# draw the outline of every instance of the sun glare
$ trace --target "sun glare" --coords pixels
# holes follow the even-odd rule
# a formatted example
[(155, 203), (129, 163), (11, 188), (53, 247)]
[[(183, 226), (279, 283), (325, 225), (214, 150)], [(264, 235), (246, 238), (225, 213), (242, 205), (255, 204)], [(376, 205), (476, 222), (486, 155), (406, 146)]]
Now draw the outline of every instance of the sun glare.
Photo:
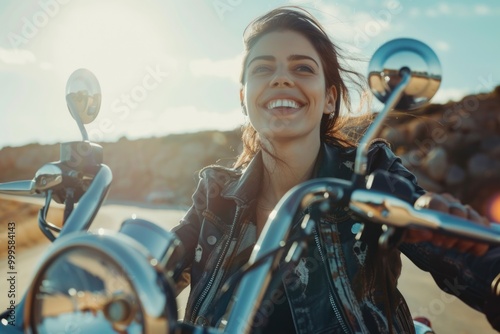
[(172, 42), (173, 34), (169, 34), (163, 23), (160, 8), (150, 5), (146, 6), (137, 1), (100, 1), (70, 2), (59, 12), (56, 23), (47, 25), (46, 34), (40, 47), (44, 50), (53, 61), (52, 67), (66, 79), (77, 68), (86, 67), (96, 74), (102, 86), (119, 91), (130, 85), (128, 81), (143, 77), (146, 72), (146, 68), (160, 66), (164, 68), (171, 65), (173, 57), (168, 47)]
[(496, 222), (500, 222), (500, 194), (495, 194), (489, 202), (487, 210), (488, 215), (490, 219)]
[[(98, 133), (90, 140), (114, 140), (119, 136), (118, 129), (128, 132), (124, 127), (137, 125), (128, 123), (129, 114), (142, 114), (142, 110), (147, 109), (159, 111), (163, 110), (166, 97), (162, 92), (168, 83), (174, 80), (179, 61), (186, 61), (179, 55), (180, 51), (172, 46), (181, 45), (175, 33), (168, 29), (168, 18), (165, 7), (155, 2), (144, 3), (130, 0), (113, 0), (107, 1), (87, 0), (69, 2), (56, 11), (31, 42), (30, 48), (40, 62), (49, 62), (50, 76), (46, 85), (52, 85), (51, 89), (62, 96), (67, 79), (77, 69), (86, 68), (95, 74), (101, 86), (102, 100), (100, 113), (95, 122), (89, 125), (89, 129)], [(65, 109), (63, 96), (56, 109)]]

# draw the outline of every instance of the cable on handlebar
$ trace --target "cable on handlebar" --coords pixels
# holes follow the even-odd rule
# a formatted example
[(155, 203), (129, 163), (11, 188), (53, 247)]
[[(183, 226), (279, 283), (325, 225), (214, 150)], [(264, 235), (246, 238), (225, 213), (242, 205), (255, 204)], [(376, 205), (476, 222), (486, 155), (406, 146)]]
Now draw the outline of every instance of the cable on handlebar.
[(66, 189), (66, 197), (64, 202), (65, 204), (63, 220), (63, 224), (64, 224), (72, 212), (74, 208), (75, 199), (74, 196), (74, 189), (70, 188)]
[(48, 190), (46, 194), (45, 203), (43, 207), (39, 210), (38, 221), (40, 229), (48, 239), (52, 242), (56, 239), (56, 236), (49, 230), (52, 230), (56, 232), (60, 232), (61, 230), (59, 227), (47, 221), (46, 219), (52, 198), (52, 190)]

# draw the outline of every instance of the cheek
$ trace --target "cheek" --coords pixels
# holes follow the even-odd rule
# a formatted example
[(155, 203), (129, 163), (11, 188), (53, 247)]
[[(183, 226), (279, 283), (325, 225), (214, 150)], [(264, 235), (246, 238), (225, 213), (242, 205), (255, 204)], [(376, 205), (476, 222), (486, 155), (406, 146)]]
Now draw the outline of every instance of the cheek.
[(259, 93), (258, 87), (253, 83), (247, 83), (244, 88), (244, 101), (247, 107), (255, 106), (256, 105)]

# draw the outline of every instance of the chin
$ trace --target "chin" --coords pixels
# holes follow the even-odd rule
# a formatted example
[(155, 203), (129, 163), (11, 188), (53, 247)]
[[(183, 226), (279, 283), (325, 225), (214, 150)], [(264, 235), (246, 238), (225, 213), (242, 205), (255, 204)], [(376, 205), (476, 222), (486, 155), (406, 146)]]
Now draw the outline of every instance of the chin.
[[(264, 138), (271, 142), (280, 142), (287, 141), (289, 142), (295, 140), (306, 140), (310, 137), (311, 133), (302, 131), (295, 131), (292, 129), (287, 128), (279, 131), (268, 131), (260, 132), (261, 138)], [(318, 136), (319, 139), (319, 133)]]

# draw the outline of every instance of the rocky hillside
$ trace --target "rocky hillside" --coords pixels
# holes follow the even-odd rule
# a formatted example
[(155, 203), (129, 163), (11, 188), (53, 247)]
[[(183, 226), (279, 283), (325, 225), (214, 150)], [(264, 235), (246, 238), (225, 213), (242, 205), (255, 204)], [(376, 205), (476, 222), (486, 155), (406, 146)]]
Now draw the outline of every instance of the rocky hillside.
[[(401, 156), (406, 166), (415, 173), (423, 187), (431, 191), (452, 193), (485, 214), (495, 215), (492, 203), (496, 195), (500, 196), (500, 86), (493, 91), (483, 94), (467, 96), (460, 101), (443, 104), (432, 104), (414, 113), (394, 112), (380, 135), (390, 141), (395, 152)], [(104, 149), (104, 161), (112, 169), (114, 177), (109, 199), (185, 205), (190, 205), (190, 197), (196, 185), (196, 174), (203, 166), (214, 163), (231, 165), (240, 151), (240, 129), (226, 132), (211, 131), (136, 140), (121, 139), (114, 143), (101, 143)], [(31, 179), (38, 168), (45, 163), (59, 159), (59, 145), (42, 145), (32, 144), (21, 147), (8, 147), (0, 150), (0, 182), (22, 179)], [(500, 209), (500, 204), (496, 204), (497, 216)]]
[(394, 113), (387, 123), (387, 127), (382, 131), (381, 136), (389, 140), (394, 150), (402, 159), (404, 163), (418, 178), (420, 184), (429, 191), (442, 192), (449, 192), (488, 216), (500, 222), (500, 85), (490, 93), (466, 96), (462, 100), (441, 105), (436, 104), (427, 106), (416, 113)]

